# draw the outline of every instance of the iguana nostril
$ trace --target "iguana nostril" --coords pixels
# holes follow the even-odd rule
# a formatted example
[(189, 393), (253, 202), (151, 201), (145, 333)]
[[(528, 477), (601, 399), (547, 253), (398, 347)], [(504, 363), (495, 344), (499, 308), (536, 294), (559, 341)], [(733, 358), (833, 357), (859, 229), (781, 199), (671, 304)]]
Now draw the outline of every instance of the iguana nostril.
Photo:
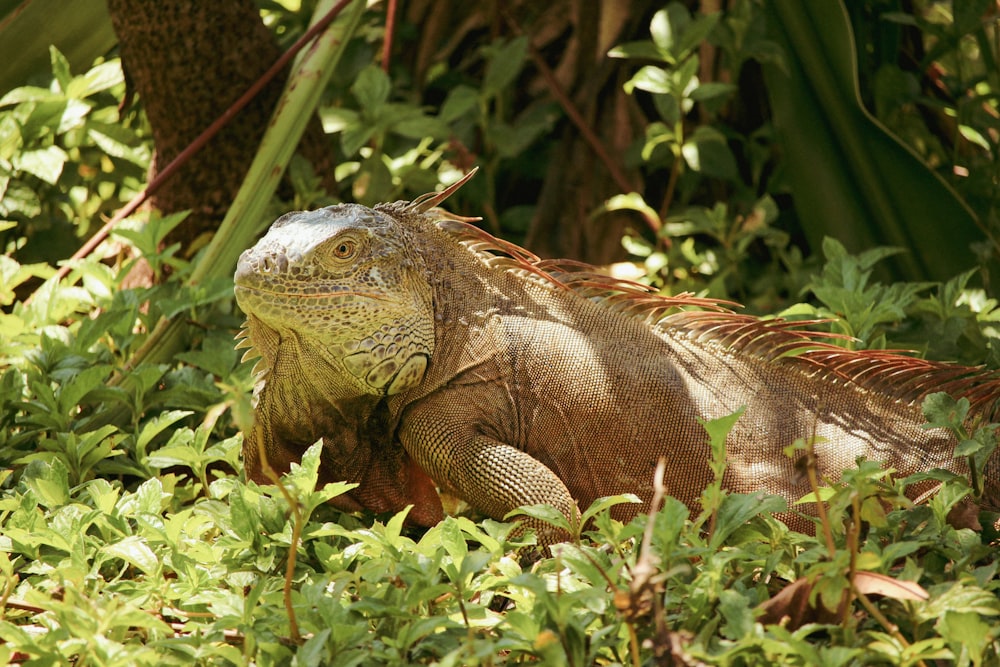
[(262, 258), (260, 270), (265, 273), (280, 273), (286, 271), (288, 267), (288, 259), (284, 256), (277, 256), (269, 255)]

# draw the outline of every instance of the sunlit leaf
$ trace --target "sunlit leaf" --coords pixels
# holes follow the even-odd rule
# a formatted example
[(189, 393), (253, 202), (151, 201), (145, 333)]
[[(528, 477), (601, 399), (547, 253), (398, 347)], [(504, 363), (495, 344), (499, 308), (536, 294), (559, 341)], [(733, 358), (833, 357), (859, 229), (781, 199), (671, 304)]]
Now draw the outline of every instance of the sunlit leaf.
[(103, 553), (123, 560), (139, 569), (146, 574), (151, 574), (157, 570), (159, 562), (155, 554), (145, 542), (139, 536), (129, 536), (117, 542), (106, 545), (100, 549)]
[(57, 146), (50, 146), (45, 148), (21, 152), (17, 157), (15, 163), (16, 167), (33, 175), (53, 185), (58, 181), (64, 166), (69, 157), (64, 150)]

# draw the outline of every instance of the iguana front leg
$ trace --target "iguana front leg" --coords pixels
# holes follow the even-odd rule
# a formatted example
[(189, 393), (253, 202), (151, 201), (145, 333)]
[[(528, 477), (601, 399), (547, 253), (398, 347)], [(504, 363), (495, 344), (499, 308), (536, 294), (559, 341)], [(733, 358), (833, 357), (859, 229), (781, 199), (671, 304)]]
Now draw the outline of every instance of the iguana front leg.
[[(432, 409), (425, 408), (406, 415), (398, 434), (402, 445), (424, 470), (442, 487), (466, 501), (478, 510), (496, 519), (502, 519), (508, 512), (522, 505), (549, 504), (558, 509), (573, 523), (579, 515), (577, 505), (566, 486), (547, 466), (521, 450), (477, 431), (473, 424), (450, 423), (446, 416), (435, 414)], [(528, 519), (525, 524), (534, 529), (544, 544), (567, 539), (568, 535), (536, 520)]]

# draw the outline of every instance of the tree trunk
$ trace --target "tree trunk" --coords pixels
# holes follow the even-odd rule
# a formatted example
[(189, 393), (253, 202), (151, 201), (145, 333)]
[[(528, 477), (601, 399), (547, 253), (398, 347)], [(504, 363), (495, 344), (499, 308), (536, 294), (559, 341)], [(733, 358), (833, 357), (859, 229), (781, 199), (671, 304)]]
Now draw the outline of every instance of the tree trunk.
[[(183, 0), (107, 0), (129, 85), (138, 93), (150, 123), (156, 151), (153, 167), (154, 174), (165, 166), (212, 123), (272, 65), (281, 52), (252, 0), (230, 0), (200, 3)], [(287, 75), (277, 77), (156, 193), (151, 204), (165, 213), (190, 209), (191, 215), (169, 235), (167, 243), (181, 242), (183, 254), (190, 254), (201, 245), (199, 237), (215, 230), (231, 203), (254, 156)], [(301, 148), (321, 176), (328, 175), (332, 181), (332, 158), (317, 120), (307, 131)]]

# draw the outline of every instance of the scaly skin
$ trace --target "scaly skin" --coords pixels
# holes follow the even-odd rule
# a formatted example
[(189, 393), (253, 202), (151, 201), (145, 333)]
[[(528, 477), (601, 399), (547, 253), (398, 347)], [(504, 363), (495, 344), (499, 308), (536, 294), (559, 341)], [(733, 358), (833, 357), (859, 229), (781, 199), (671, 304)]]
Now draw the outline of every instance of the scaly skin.
[[(996, 419), (1000, 413), (1000, 378), (976, 370), (877, 352), (853, 352), (815, 341), (817, 336), (780, 322), (763, 322), (690, 297), (660, 298), (641, 286), (600, 276), (577, 264), (541, 261), (523, 250), (431, 209), (457, 186), (439, 195), (368, 208), (350, 204), (284, 215), (241, 259), (235, 276), (237, 301), (247, 315), (245, 345), (259, 356), (254, 429), (246, 435), (244, 453), (249, 476), (264, 482), (259, 452), (280, 472), (322, 437), (321, 481), (346, 480), (360, 486), (334, 502), (346, 510), (396, 511), (412, 503), (411, 521), (430, 526), (443, 516), (435, 487), (451, 492), (496, 519), (522, 504), (551, 503), (569, 517), (600, 496), (629, 492), (649, 500), (656, 460), (667, 457), (667, 490), (693, 509), (710, 479), (707, 436), (698, 420), (725, 416), (746, 405), (727, 442), (729, 465), (723, 481), (729, 491), (777, 493), (792, 502), (810, 492), (801, 464), (782, 453), (796, 439), (819, 436), (815, 449), (819, 474), (834, 480), (860, 456), (885, 462), (901, 476), (938, 467), (965, 474), (964, 460), (953, 458), (954, 439), (942, 429), (923, 430), (919, 400), (939, 389), (971, 397), (977, 418)], [(984, 505), (996, 510), (1000, 483), (991, 463)], [(790, 512), (785, 518), (796, 527), (810, 528), (810, 522)], [(676, 309), (702, 305), (697, 313)]]

